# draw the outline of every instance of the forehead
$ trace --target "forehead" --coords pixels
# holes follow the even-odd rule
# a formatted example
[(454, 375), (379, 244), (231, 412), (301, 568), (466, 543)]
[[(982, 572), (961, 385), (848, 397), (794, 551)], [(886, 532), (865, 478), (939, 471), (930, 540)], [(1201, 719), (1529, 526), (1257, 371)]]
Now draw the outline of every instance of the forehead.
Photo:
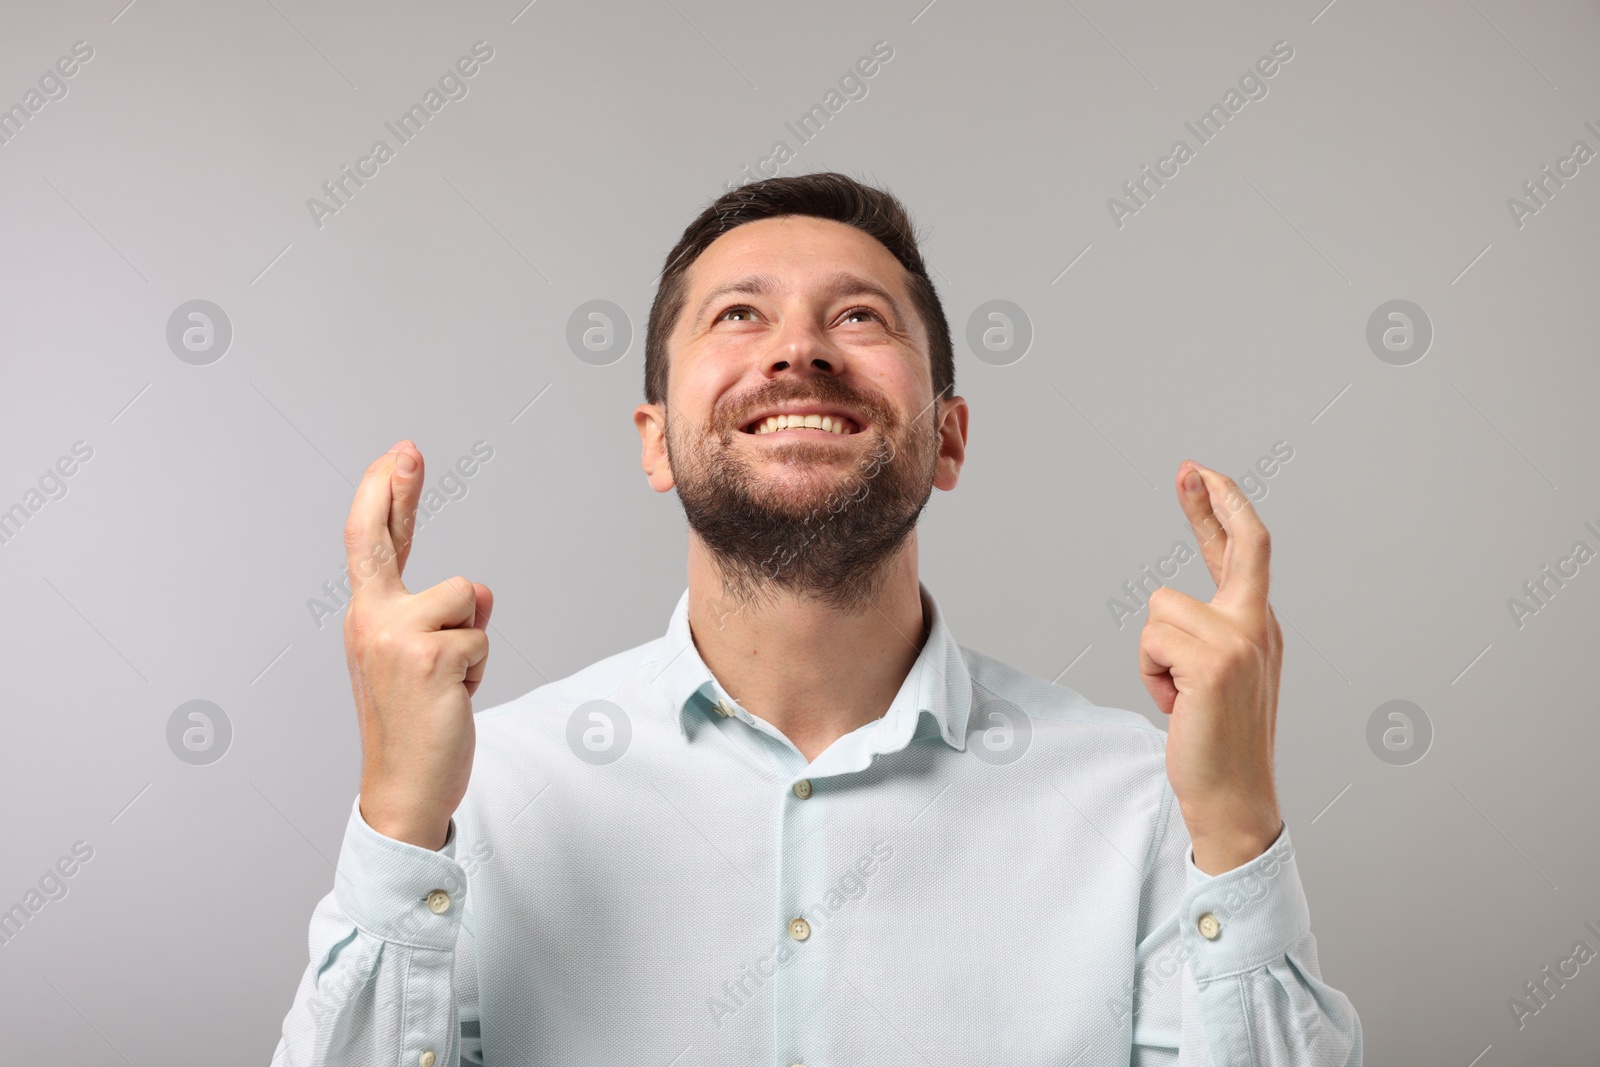
[(901, 302), (908, 302), (907, 271), (881, 242), (853, 226), (830, 219), (807, 216), (780, 216), (742, 224), (718, 237), (697, 258), (686, 273), (692, 310), (694, 298), (708, 289), (742, 274), (767, 273), (796, 285), (830, 276), (844, 268), (887, 287)]

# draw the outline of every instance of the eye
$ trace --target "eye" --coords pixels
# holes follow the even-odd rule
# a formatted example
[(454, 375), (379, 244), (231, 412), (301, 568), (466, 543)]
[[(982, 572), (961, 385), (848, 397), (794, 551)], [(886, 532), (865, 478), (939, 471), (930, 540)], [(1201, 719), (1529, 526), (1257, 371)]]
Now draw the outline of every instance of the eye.
[(850, 310), (845, 313), (846, 318), (860, 314), (868, 315), (887, 325), (886, 319), (880, 314), (872, 308), (864, 306), (860, 306)]
[(717, 321), (722, 321), (725, 316), (733, 313), (754, 314), (754, 309), (747, 305), (734, 305), (721, 312), (717, 317)]

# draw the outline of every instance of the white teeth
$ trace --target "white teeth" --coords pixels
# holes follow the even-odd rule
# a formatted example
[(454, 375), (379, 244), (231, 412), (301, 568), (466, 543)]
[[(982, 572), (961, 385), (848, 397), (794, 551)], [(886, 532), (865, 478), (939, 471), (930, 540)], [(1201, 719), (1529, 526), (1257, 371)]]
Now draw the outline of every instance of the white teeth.
[(770, 416), (757, 426), (753, 433), (764, 434), (783, 429), (804, 427), (822, 429), (835, 434), (848, 435), (853, 432), (842, 418), (824, 415), (811, 414), (807, 415), (784, 415)]

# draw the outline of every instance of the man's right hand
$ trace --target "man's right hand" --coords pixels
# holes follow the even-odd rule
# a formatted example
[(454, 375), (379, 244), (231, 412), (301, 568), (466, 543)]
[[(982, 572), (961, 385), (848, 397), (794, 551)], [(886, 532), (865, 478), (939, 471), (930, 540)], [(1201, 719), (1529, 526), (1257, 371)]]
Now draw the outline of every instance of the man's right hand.
[[(457, 576), (414, 595), (400, 581), (411, 544), (423, 481), (422, 453), (406, 439), (369, 465), (358, 487), (344, 532), (353, 594), (344, 623), (345, 646), (362, 741), (360, 812), (367, 824), (383, 835), (436, 851), (444, 845), (451, 817), (466, 793), (476, 741), (470, 700), (481, 682), (488, 653), (487, 626), (494, 599), (488, 587)], [(409, 472), (399, 467), (406, 459), (415, 464)]]

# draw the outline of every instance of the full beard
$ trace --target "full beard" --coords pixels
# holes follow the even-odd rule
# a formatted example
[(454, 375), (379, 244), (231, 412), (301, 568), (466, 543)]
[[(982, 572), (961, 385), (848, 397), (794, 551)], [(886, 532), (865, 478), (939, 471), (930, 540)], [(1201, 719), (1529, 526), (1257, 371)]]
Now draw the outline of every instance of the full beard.
[(765, 477), (737, 441), (738, 428), (718, 432), (708, 426), (692, 437), (678, 434), (669, 414), (666, 438), (668, 458), (689, 526), (711, 552), (723, 584), (723, 598), (732, 608), (772, 606), (781, 594), (810, 598), (848, 614), (862, 614), (881, 597), (894, 557), (901, 550), (931, 495), (937, 462), (938, 434), (934, 420), (925, 413), (901, 434), (894, 425), (873, 421), (871, 445), (841, 474), (842, 461), (822, 457), (839, 449), (834, 443), (802, 441), (764, 443), (770, 460), (787, 471), (781, 482)]

